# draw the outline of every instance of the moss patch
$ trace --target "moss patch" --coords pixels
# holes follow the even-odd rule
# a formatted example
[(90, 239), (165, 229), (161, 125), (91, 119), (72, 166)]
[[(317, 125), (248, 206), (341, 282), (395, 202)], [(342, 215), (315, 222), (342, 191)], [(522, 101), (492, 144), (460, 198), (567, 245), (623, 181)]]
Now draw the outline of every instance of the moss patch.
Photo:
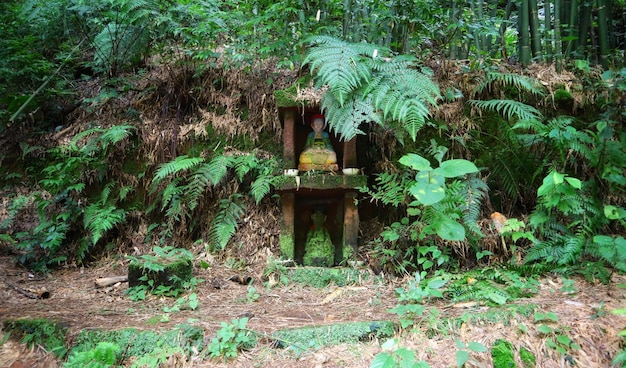
[(293, 329), (280, 330), (273, 333), (272, 337), (276, 342), (276, 346), (282, 348), (289, 348), (299, 351), (310, 349), (318, 349), (322, 347), (336, 345), (342, 343), (355, 343), (361, 341), (367, 341), (373, 338), (377, 338), (381, 339), (394, 336), (395, 330), (395, 326), (393, 322), (387, 321), (368, 321), (366, 322), (352, 322), (322, 326), (309, 327)]
[(294, 241), (292, 236), (281, 233), (279, 243), (280, 241), (280, 248), (281, 258), (286, 259), (294, 259)]
[(79, 356), (99, 349), (98, 345), (102, 342), (110, 343), (121, 348), (117, 353), (117, 361), (127, 360), (133, 360), (137, 366), (145, 366), (136, 362), (146, 363), (148, 367), (164, 363), (171, 354), (178, 352), (189, 356), (193, 350), (201, 351), (203, 347), (204, 332), (202, 328), (186, 325), (180, 325), (173, 329), (163, 332), (158, 332), (150, 330), (143, 331), (135, 329), (128, 329), (108, 331), (100, 330), (89, 330), (81, 331), (75, 340), (74, 346), (70, 352), (71, 356)]
[(312, 173), (310, 174), (305, 172), (301, 173), (298, 180), (294, 177), (282, 177), (285, 179), (277, 179), (276, 185), (279, 190), (304, 189), (331, 189), (340, 188), (351, 189), (360, 187), (364, 187), (367, 183), (367, 175), (344, 175), (332, 174), (327, 172), (321, 173)]
[(8, 320), (4, 322), (4, 328), (22, 338), (22, 342), (31, 347), (37, 345), (41, 345), (48, 351), (52, 353), (57, 357), (62, 358), (67, 354), (66, 339), (67, 328), (56, 322), (51, 321), (47, 319), (20, 319), (18, 320)]
[(298, 91), (308, 87), (311, 83), (311, 77), (307, 75), (297, 80), (294, 84), (289, 87), (282, 90), (278, 90), (274, 91), (274, 96), (276, 103), (276, 107), (288, 107), (305, 105), (310, 104), (317, 104), (317, 102), (311, 99), (307, 99), (306, 96), (299, 96)]
[(491, 354), (493, 361), (493, 368), (516, 368), (517, 366), (515, 362), (514, 352), (513, 352), (511, 343), (505, 340), (500, 339), (495, 341), (493, 345), (492, 344)]
[(287, 277), (290, 282), (301, 284), (318, 288), (322, 288), (334, 283), (339, 286), (343, 286), (357, 283), (361, 280), (367, 280), (372, 275), (366, 270), (362, 270), (350, 268), (336, 268), (314, 267), (298, 267), (287, 269)]
[(523, 346), (521, 346), (519, 352), (520, 358), (524, 366), (524, 368), (532, 368), (536, 367), (536, 358), (534, 354)]

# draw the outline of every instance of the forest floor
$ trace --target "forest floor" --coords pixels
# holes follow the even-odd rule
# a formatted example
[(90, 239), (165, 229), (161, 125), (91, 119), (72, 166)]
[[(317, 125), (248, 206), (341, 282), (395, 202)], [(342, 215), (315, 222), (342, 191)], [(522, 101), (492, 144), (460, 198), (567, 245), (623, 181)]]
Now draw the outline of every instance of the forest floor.
[[(39, 277), (16, 265), (12, 256), (0, 256), (0, 320), (27, 318), (45, 318), (60, 322), (69, 329), (68, 343), (81, 331), (87, 329), (107, 330), (128, 328), (166, 330), (190, 321), (205, 331), (205, 342), (209, 342), (222, 323), (246, 316), (250, 318), (247, 327), (259, 333), (270, 335), (276, 330), (306, 326), (323, 326), (342, 322), (391, 320), (397, 322), (398, 316), (388, 311), (398, 303), (395, 288), (405, 285), (408, 279), (386, 278), (385, 282), (374, 282), (374, 278), (343, 287), (332, 285), (322, 289), (293, 284), (269, 288), (261, 284), (264, 263), (236, 271), (215, 260), (209, 269), (194, 269), (194, 276), (205, 280), (196, 290), (201, 305), (195, 310), (186, 310), (168, 314), (169, 322), (160, 322), (165, 307), (173, 305), (173, 298), (150, 296), (145, 301), (132, 301), (125, 293), (128, 284), (122, 283), (106, 288), (96, 288), (94, 282), (98, 278), (126, 274), (126, 260), (106, 258), (88, 268), (67, 268)], [(454, 341), (479, 342), (489, 348), (497, 339), (507, 339), (516, 348), (523, 346), (536, 356), (536, 367), (564, 367), (574, 363), (582, 367), (609, 367), (623, 340), (617, 335), (626, 325), (626, 317), (613, 315), (610, 311), (625, 307), (626, 290), (617, 286), (626, 283), (626, 277), (615, 274), (609, 284), (593, 284), (579, 278), (565, 289), (560, 276), (545, 277), (540, 280), (539, 292), (532, 297), (516, 300), (503, 306), (492, 307), (478, 303), (452, 303), (440, 300), (427, 303), (427, 307), (435, 307), (439, 314), (436, 318), (439, 322), (470, 314), (487, 316), (458, 326), (439, 327), (435, 336), (428, 336), (422, 330), (397, 332), (400, 345), (416, 352), (416, 359), (428, 362), (431, 367), (455, 367), (455, 353), (460, 350)], [(269, 343), (262, 343), (229, 361), (202, 359), (198, 356), (169, 362), (172, 367), (368, 367), (384, 342), (375, 339), (311, 350), (297, 356), (287, 349), (276, 349)], [(61, 362), (41, 347), (28, 348), (15, 337), (0, 345), (0, 367), (45, 367), (62, 366)], [(561, 354), (545, 345), (552, 335), (539, 333), (533, 316), (509, 315), (504, 312), (513, 305), (535, 305), (535, 312), (555, 312), (559, 319), (552, 324), (579, 345), (580, 349), (568, 349), (567, 354)], [(493, 367), (491, 354), (471, 352), (466, 367)], [(252, 277), (259, 297), (253, 302), (248, 297), (248, 286), (228, 280), (233, 276)], [(16, 287), (33, 290), (45, 288), (50, 294), (47, 299), (31, 299), (18, 292)], [(521, 368), (523, 363), (516, 357)]]
[[(200, 303), (198, 309), (167, 313), (163, 309), (172, 306), (176, 299), (149, 295), (144, 301), (133, 301), (127, 296), (128, 283), (122, 283), (104, 288), (95, 287), (94, 280), (104, 277), (126, 275), (128, 262), (122, 254), (142, 245), (128, 240), (118, 256), (105, 256), (87, 267), (66, 266), (41, 276), (17, 265), (14, 256), (0, 246), (0, 368), (38, 368), (59, 367), (64, 364), (40, 345), (28, 348), (15, 333), (5, 340), (8, 331), (1, 323), (8, 320), (44, 318), (56, 321), (68, 328), (67, 346), (84, 330), (117, 330), (127, 328), (166, 331), (182, 323), (202, 328), (205, 343), (209, 343), (223, 324), (244, 317), (250, 318), (246, 328), (266, 336), (283, 329), (311, 326), (328, 326), (344, 322), (389, 320), (399, 324), (399, 316), (388, 311), (399, 304), (395, 289), (407, 286), (411, 278), (373, 277), (345, 286), (330, 285), (324, 288), (316, 288), (295, 283), (267, 287), (263, 275), (271, 255), (278, 253), (279, 206), (273, 206), (272, 212), (262, 212), (243, 224), (234, 236), (233, 243), (245, 245), (238, 251), (251, 261), (238, 268), (224, 256), (216, 259), (195, 249), (194, 277), (204, 280), (195, 291)], [(609, 283), (591, 282), (570, 275), (566, 286), (561, 275), (548, 274), (540, 278), (537, 293), (531, 297), (512, 300), (498, 307), (478, 302), (454, 302), (442, 299), (428, 300), (424, 305), (429, 311), (413, 330), (400, 330), (395, 334), (400, 346), (415, 352), (415, 360), (427, 362), (432, 367), (455, 367), (457, 352), (466, 350), (470, 356), (465, 367), (491, 367), (495, 364), (489, 351), (481, 353), (468, 351), (466, 343), (478, 342), (490, 349), (496, 340), (503, 339), (512, 343), (517, 367), (525, 367), (518, 353), (523, 346), (535, 356), (535, 367), (545, 368), (573, 366), (592, 368), (609, 367), (616, 354), (623, 349), (623, 339), (619, 334), (626, 326), (626, 316), (613, 315), (611, 311), (626, 307), (626, 276), (613, 274)], [(19, 137), (7, 136), (0, 146), (17, 147), (6, 142), (26, 142), (34, 146), (46, 143), (55, 148), (88, 127), (116, 121), (115, 116), (126, 116), (119, 111), (138, 110), (150, 118), (142, 119), (140, 136), (147, 142), (139, 151), (150, 152), (151, 166), (164, 162), (172, 141), (163, 138), (177, 135), (181, 146), (185, 135), (172, 128), (178, 122), (161, 116), (163, 102), (170, 99), (158, 94), (166, 86), (175, 85), (177, 74), (172, 77), (162, 69), (162, 82), (154, 75), (141, 79), (134, 97), (114, 99), (95, 113), (85, 108), (67, 128), (29, 141)], [(385, 341), (374, 339), (312, 349), (296, 354), (292, 350), (276, 348), (268, 338), (228, 361), (203, 358), (200, 354), (169, 360), (163, 367), (331, 367), (368, 368)], [(270, 101), (266, 96), (275, 86), (250, 80), (244, 74), (234, 75), (229, 71), (215, 80), (228, 77), (228, 86), (256, 84), (264, 88), (240, 88), (253, 94), (245, 99), (250, 107), (259, 106), (262, 113), (273, 110), (257, 101)], [(224, 96), (213, 90), (214, 79), (206, 78), (207, 83), (199, 90), (211, 95), (205, 99), (210, 106), (224, 99), (228, 111), (237, 104), (241, 94), (225, 89)], [(231, 123), (226, 113), (221, 125), (223, 135), (238, 127), (237, 134), (244, 135), (261, 131), (277, 119), (260, 119), (257, 126)], [(574, 77), (545, 69), (530, 71), (550, 88), (559, 85), (569, 86)], [(438, 112), (449, 122), (454, 116), (463, 121), (465, 105), (455, 102), (442, 107)], [(94, 100), (103, 92), (101, 80), (86, 81), (81, 88), (85, 97)], [(579, 345), (579, 349), (567, 347), (564, 355), (549, 346), (560, 336), (566, 336)], [(250, 298), (249, 287), (229, 280), (234, 276), (251, 277), (258, 298)], [(48, 290), (49, 298), (31, 300), (18, 289)], [(535, 321), (536, 313), (545, 314), (552, 311), (556, 317), (551, 321)], [(36, 218), (34, 213), (23, 221), (24, 229), (33, 228)], [(473, 78), (464, 76), (459, 81), (469, 92)], [(379, 234), (381, 230), (362, 224), (361, 230)], [(144, 92), (148, 87), (155, 92), (152, 100), (145, 98)], [(541, 326), (549, 325), (553, 333), (541, 333)], [(440, 68), (439, 72), (453, 77), (454, 71)], [(535, 312), (524, 315), (515, 311), (526, 308)], [(185, 74), (181, 72), (181, 85), (187, 89)], [(205, 127), (206, 121), (199, 119), (198, 126)], [(270, 244), (271, 250), (257, 244)], [(199, 267), (200, 262), (208, 264), (207, 268)], [(133, 255), (146, 253), (145, 248)]]

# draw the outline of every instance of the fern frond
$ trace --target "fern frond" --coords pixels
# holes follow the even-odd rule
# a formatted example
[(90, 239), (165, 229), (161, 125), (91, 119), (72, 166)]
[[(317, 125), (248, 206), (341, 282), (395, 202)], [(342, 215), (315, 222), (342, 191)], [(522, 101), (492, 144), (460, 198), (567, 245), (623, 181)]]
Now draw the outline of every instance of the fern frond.
[(234, 162), (234, 166), (235, 172), (239, 180), (242, 181), (245, 175), (258, 166), (259, 161), (257, 157), (253, 154), (243, 155), (235, 157)]
[(179, 185), (182, 179), (178, 178), (174, 178), (163, 190), (160, 195), (161, 195), (161, 200), (162, 204), (161, 211), (163, 211), (167, 206), (171, 206), (175, 202), (180, 201), (181, 196), (184, 191), (184, 187)]
[(375, 122), (382, 125), (381, 116), (375, 111), (373, 105), (367, 100), (361, 100), (353, 97), (342, 105), (340, 103), (333, 94), (325, 94), (322, 100), (322, 109), (325, 113), (330, 129), (338, 135), (344, 140), (349, 140), (360, 134), (365, 134), (359, 128), (363, 123)]
[(475, 92), (481, 92), (488, 87), (493, 87), (504, 88), (510, 86), (514, 87), (519, 91), (525, 91), (537, 96), (545, 96), (545, 89), (537, 79), (522, 75), (513, 73), (503, 73), (491, 71), (487, 73), (484, 81), (476, 87)]
[(483, 280), (484, 281), (479, 281), (472, 284), (466, 284), (457, 283), (453, 286), (455, 287), (449, 286), (447, 292), (454, 302), (472, 300), (479, 301), (485, 301), (495, 303), (499, 305), (503, 305), (511, 298), (510, 294), (494, 285), (491, 282)]
[(371, 72), (367, 65), (361, 61), (363, 53), (373, 53), (376, 47), (364, 44), (350, 44), (335, 38), (323, 36), (314, 38), (308, 54), (303, 62), (304, 65), (308, 64), (312, 72), (316, 74), (318, 87), (325, 85), (329, 86), (329, 91), (338, 102), (339, 106), (343, 106), (351, 93), (369, 81), (371, 77)]
[(236, 231), (238, 226), (238, 222), (245, 210), (245, 207), (241, 201), (241, 195), (237, 194), (233, 194), (229, 199), (224, 199), (220, 200), (219, 209), (211, 224), (211, 229), (209, 233), (209, 243), (213, 248), (215, 250), (223, 250), (226, 246)]
[(156, 172), (152, 181), (152, 185), (153, 189), (159, 184), (166, 178), (176, 174), (182, 171), (190, 170), (194, 168), (204, 161), (204, 159), (199, 157), (190, 157), (183, 155), (175, 158), (174, 160), (160, 165)]
[(103, 149), (106, 150), (109, 145), (114, 145), (132, 135), (132, 133), (136, 128), (130, 125), (121, 125), (117, 126), (113, 126), (105, 130), (99, 138)]
[(579, 259), (582, 253), (585, 243), (584, 239), (572, 236), (559, 236), (548, 240), (540, 241), (527, 251), (526, 261), (540, 261), (562, 265), (569, 264)]
[(206, 173), (212, 184), (214, 186), (218, 185), (226, 176), (228, 169), (232, 167), (235, 159), (231, 156), (220, 155), (213, 158), (208, 164)]
[(522, 102), (511, 100), (494, 99), (485, 101), (481, 100), (470, 100), (468, 103), (482, 110), (488, 110), (500, 113), (508, 121), (512, 121), (514, 117), (523, 120), (541, 120), (543, 117), (541, 113), (535, 108)]
[(478, 225), (478, 221), (481, 215), (482, 202), (487, 198), (488, 191), (489, 189), (487, 185), (480, 177), (473, 176), (467, 178), (467, 180), (463, 181), (464, 204), (463, 213), (463, 223), (472, 231), (476, 234), (482, 235), (482, 231)]
[(104, 206), (99, 202), (91, 205), (85, 208), (84, 217), (84, 226), (91, 234), (91, 241), (94, 245), (101, 239), (104, 234), (124, 221), (126, 217), (126, 211), (118, 208), (114, 205)]
[(274, 176), (270, 175), (259, 175), (252, 183), (250, 193), (257, 204), (271, 191), (271, 187), (273, 183)]
[(375, 179), (376, 183), (375, 187), (375, 191), (367, 191), (374, 201), (380, 201), (384, 204), (389, 204), (395, 207), (397, 207), (402, 204), (408, 203), (408, 189), (415, 181), (410, 180), (407, 175), (401, 175), (397, 173), (393, 174), (386, 172), (384, 172), (377, 175)]
[(430, 113), (430, 107), (437, 105), (437, 100), (440, 96), (438, 88), (430, 79), (417, 71), (409, 69), (397, 73), (389, 78), (383, 79), (376, 85), (376, 89), (372, 91), (373, 102), (375, 107), (382, 110), (384, 118), (402, 122), (403, 127), (409, 134), (412, 139), (415, 140), (418, 132), (423, 125), (425, 120)]

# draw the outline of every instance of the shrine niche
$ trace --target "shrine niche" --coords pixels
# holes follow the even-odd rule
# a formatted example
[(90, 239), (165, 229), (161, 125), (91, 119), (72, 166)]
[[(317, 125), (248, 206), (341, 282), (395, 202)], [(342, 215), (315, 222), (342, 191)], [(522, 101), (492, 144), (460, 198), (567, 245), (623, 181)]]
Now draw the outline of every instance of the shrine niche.
[(328, 123), (317, 107), (292, 106), (279, 108), (279, 116), (283, 129), (283, 143), (284, 181), (278, 188), (280, 195), (283, 214), (280, 240), (281, 256), (307, 266), (321, 266), (326, 267), (343, 264), (354, 257), (358, 240), (359, 220), (357, 204), (358, 192), (356, 188), (366, 185), (366, 178), (357, 167), (356, 140), (343, 141), (328, 130)]

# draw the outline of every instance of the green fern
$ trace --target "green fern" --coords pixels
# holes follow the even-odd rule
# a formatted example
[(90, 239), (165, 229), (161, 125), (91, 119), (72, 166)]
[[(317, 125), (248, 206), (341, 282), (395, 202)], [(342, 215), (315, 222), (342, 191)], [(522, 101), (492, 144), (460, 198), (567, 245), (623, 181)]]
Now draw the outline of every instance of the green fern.
[(452, 286), (448, 287), (447, 292), (448, 296), (455, 302), (472, 300), (475, 301), (486, 301), (501, 305), (512, 299), (510, 294), (486, 280), (482, 280), (470, 284), (468, 283), (456, 283)]
[(488, 198), (488, 191), (489, 189), (486, 183), (478, 176), (474, 175), (469, 177), (462, 182), (463, 185), (460, 192), (463, 196), (463, 207), (462, 205), (463, 212), (462, 219), (465, 226), (477, 235), (482, 235), (482, 232), (478, 223), (478, 221), (481, 217), (482, 202)]
[(375, 45), (363, 44), (365, 43), (352, 44), (327, 36), (318, 36), (313, 39), (313, 44), (303, 62), (304, 65), (309, 64), (311, 71), (316, 77), (317, 87), (328, 86), (330, 94), (336, 99), (339, 107), (343, 107), (344, 104), (355, 91), (367, 83), (372, 77), (371, 69), (363, 61), (364, 55), (371, 57), (376, 49)]
[(220, 200), (219, 209), (211, 224), (211, 229), (209, 233), (209, 243), (214, 250), (223, 250), (226, 246), (236, 231), (238, 226), (238, 222), (244, 212), (245, 208), (241, 200), (242, 196), (239, 194), (234, 194), (228, 199), (224, 199)]
[(149, 2), (142, 0), (109, 0), (107, 1), (93, 1), (81, 2), (71, 8), (75, 12), (77, 17), (83, 24), (83, 30), (93, 46), (94, 52), (94, 64), (106, 72), (107, 76), (112, 77), (138, 60), (149, 44), (149, 27), (154, 25), (153, 20), (159, 19), (158, 14)]
[(348, 102), (341, 105), (335, 97), (331, 94), (326, 94), (322, 100), (322, 110), (325, 112), (329, 127), (333, 131), (343, 139), (348, 140), (360, 134), (365, 134), (360, 128), (361, 125), (373, 122), (383, 125), (382, 118), (375, 109), (371, 102), (371, 98), (363, 100), (357, 96), (351, 96)]
[(175, 158), (174, 160), (160, 165), (156, 172), (152, 181), (152, 186), (153, 190), (166, 178), (184, 171), (190, 170), (196, 167), (201, 163), (204, 162), (204, 158), (194, 157), (190, 157), (183, 155)]
[[(440, 96), (439, 89), (426, 73), (417, 70), (416, 59), (406, 56), (392, 58), (389, 49), (362, 43), (349, 43), (330, 37), (315, 37), (304, 61), (305, 65), (309, 65), (318, 87), (327, 86), (328, 90), (322, 98), (322, 109), (326, 114), (331, 128), (344, 139), (348, 140), (363, 132), (358, 128), (364, 123), (373, 122), (393, 128), (397, 126), (394, 122), (398, 122), (414, 141), (431, 108), (435, 107)], [(399, 136), (404, 134), (398, 131)]]
[(118, 208), (114, 205), (102, 205), (104, 204), (99, 202), (88, 206), (85, 208), (84, 221), (85, 228), (90, 232), (92, 245), (94, 245), (101, 239), (104, 234), (114, 228), (121, 223), (125, 221), (126, 215), (126, 211)]
[(562, 265), (569, 264), (577, 260), (582, 254), (583, 248), (585, 244), (585, 239), (579, 238), (572, 236), (560, 236), (556, 238), (548, 240), (540, 241), (534, 244), (533, 247), (528, 250), (525, 258), (527, 262), (540, 261)]
[(252, 182), (251, 186), (250, 193), (257, 204), (259, 204), (262, 199), (270, 192), (275, 180), (273, 175), (260, 175)]
[(219, 184), (226, 176), (228, 169), (232, 167), (234, 162), (234, 158), (232, 156), (218, 155), (209, 162), (207, 169), (208, 169), (207, 173), (211, 183), (215, 186)]
[(512, 122), (515, 118), (521, 120), (531, 120), (538, 121), (542, 119), (543, 117), (540, 111), (529, 105), (518, 101), (503, 99), (495, 99), (491, 100), (470, 100), (468, 103), (479, 109), (484, 110), (494, 111), (502, 114), (505, 119)]
[(487, 88), (493, 89), (506, 87), (510, 86), (514, 87), (517, 91), (525, 91), (537, 96), (545, 96), (545, 89), (537, 79), (513, 73), (503, 73), (491, 71), (486, 74), (485, 80), (476, 87), (474, 92), (478, 93)]

